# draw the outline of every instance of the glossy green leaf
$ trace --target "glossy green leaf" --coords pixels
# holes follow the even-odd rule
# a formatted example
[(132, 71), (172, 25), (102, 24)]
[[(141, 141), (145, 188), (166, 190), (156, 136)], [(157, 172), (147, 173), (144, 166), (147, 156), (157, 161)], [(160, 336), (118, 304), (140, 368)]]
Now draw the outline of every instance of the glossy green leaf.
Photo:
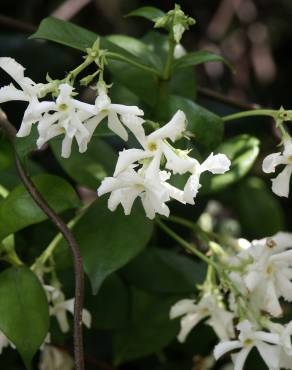
[(141, 289), (156, 293), (185, 293), (185, 294), (194, 292), (197, 284), (201, 284), (205, 278), (206, 272), (205, 265), (194, 261), (190, 258), (183, 256), (167, 250), (156, 248), (147, 248), (138, 256), (122, 269), (122, 273), (127, 281)]
[(198, 65), (209, 62), (222, 62), (226, 64), (226, 65), (230, 67), (230, 64), (220, 55), (208, 51), (200, 50), (202, 51), (194, 52), (190, 52), (174, 61), (173, 67), (174, 69), (178, 69), (190, 67)]
[(200, 190), (201, 194), (206, 194), (222, 190), (232, 184), (239, 180), (249, 172), (259, 153), (259, 147), (260, 143), (258, 139), (252, 136), (242, 134), (226, 141), (216, 149), (216, 152), (226, 154), (231, 161), (231, 166), (229, 171), (221, 175), (213, 175), (205, 173), (202, 177), (202, 189)]
[[(1, 240), (8, 235), (28, 226), (45, 220), (47, 217), (42, 210), (38, 207), (24, 187), (23, 184), (15, 188), (10, 192), (9, 196), (0, 203), (0, 240)], [(79, 206), (80, 202), (74, 189), (64, 180), (58, 177), (46, 174), (42, 174), (32, 178), (35, 185), (51, 207), (57, 212), (60, 213), (68, 209)]]
[(43, 289), (38, 279), (28, 268), (24, 267), (19, 268), (13, 267), (3, 271), (0, 275), (0, 329), (16, 347), (22, 358), (27, 368), (30, 368), (32, 358), (43, 342), (49, 329), (49, 314), (47, 298)]
[(155, 7), (149, 6), (144, 6), (146, 7), (141, 7), (129, 13), (127, 16), (133, 16), (142, 17), (154, 22), (159, 18), (164, 16), (165, 14), (164, 12), (159, 9)]
[(79, 185), (83, 185), (96, 190), (101, 180), (106, 176), (112, 175), (114, 171), (114, 167), (117, 160), (117, 155), (114, 151), (111, 146), (104, 141), (95, 137), (93, 137), (88, 147), (88, 150), (84, 153), (79, 153), (76, 143), (72, 146), (72, 152), (70, 158), (65, 159), (60, 156), (61, 141), (58, 139), (51, 141), (50, 145), (56, 158), (62, 167), (72, 179), (74, 179)]
[(104, 282), (104, 283), (96, 296), (89, 294), (86, 303), (86, 307), (90, 312), (92, 316), (92, 327), (101, 330), (115, 330), (125, 328), (129, 324), (130, 306), (130, 298), (128, 288), (120, 277), (116, 274), (111, 274)]
[(158, 70), (162, 70), (163, 66), (160, 59), (151, 49), (150, 47), (141, 40), (129, 36), (117, 34), (118, 35), (111, 35), (106, 37), (107, 40), (134, 55), (148, 64), (153, 66), (157, 68)]
[(283, 210), (277, 198), (273, 194), (271, 190), (261, 178), (252, 177), (241, 182), (235, 191), (233, 201), (235, 205), (235, 211), (239, 218), (239, 221), (245, 232), (252, 238), (266, 237), (268, 235), (272, 235), (281, 230), (285, 229)]
[(41, 22), (38, 29), (31, 37), (33, 39), (43, 39), (51, 41), (77, 49), (85, 52), (87, 48), (91, 48), (95, 41), (99, 38), (101, 48), (117, 54), (135, 63), (135, 62), (144, 65), (148, 65), (144, 61), (138, 58), (124, 49), (116, 45), (105, 38), (98, 35), (93, 32), (69, 22), (51, 17), (47, 17)]
[[(86, 212), (74, 228), (74, 234), (78, 242), (83, 259), (85, 271), (90, 279), (93, 292), (96, 294), (106, 277), (126, 264), (141, 252), (148, 242), (152, 234), (152, 223), (146, 217), (144, 213), (138, 205), (135, 205), (130, 216), (125, 216), (120, 206), (114, 213), (108, 210), (106, 197), (102, 197), (94, 202)], [(61, 265), (69, 259), (68, 254), (67, 245), (57, 249), (57, 260), (59, 259)]]
[(186, 115), (188, 121), (187, 130), (192, 134), (192, 140), (197, 147), (203, 151), (209, 152), (217, 147), (220, 143), (223, 137), (224, 125), (222, 119), (218, 116), (192, 101), (186, 98), (179, 96), (171, 95), (162, 101), (157, 110), (161, 120), (167, 122), (174, 114), (178, 109), (182, 110)]
[(177, 334), (179, 325), (177, 320), (169, 320), (169, 314), (170, 308), (179, 298), (173, 296), (157, 295), (153, 295), (134, 289), (133, 289), (131, 298), (132, 304), (132, 314), (131, 319), (132, 325), (124, 330), (114, 334), (113, 348), (114, 354), (114, 361), (116, 365), (147, 356), (148, 355), (159, 352), (173, 340)]

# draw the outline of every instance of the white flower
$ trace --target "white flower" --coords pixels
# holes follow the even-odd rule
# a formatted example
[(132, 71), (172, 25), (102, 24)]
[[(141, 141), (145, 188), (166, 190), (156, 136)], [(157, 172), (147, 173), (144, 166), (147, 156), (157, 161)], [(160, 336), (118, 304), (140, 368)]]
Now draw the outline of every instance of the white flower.
[(39, 368), (41, 370), (73, 370), (74, 368), (74, 361), (72, 357), (66, 352), (55, 347), (51, 345), (45, 345), (40, 357)]
[(8, 347), (10, 343), (9, 342), (9, 341), (2, 331), (0, 331), (0, 356), (2, 353), (4, 348)]
[(278, 369), (279, 365), (279, 335), (274, 333), (270, 333), (262, 331), (255, 331), (251, 323), (247, 320), (241, 322), (236, 326), (240, 333), (237, 340), (220, 342), (214, 349), (214, 355), (217, 361), (223, 354), (236, 349), (240, 349), (239, 352), (232, 356), (235, 370), (242, 370), (246, 359), (252, 348), (256, 347), (268, 368)]
[(178, 189), (166, 182), (170, 176), (166, 171), (159, 171), (159, 158), (149, 163), (136, 172), (134, 166), (130, 166), (125, 170), (121, 172), (115, 177), (108, 177), (103, 180), (97, 192), (99, 196), (109, 192), (111, 192), (108, 202), (108, 206), (111, 211), (114, 211), (120, 203), (123, 207), (126, 215), (130, 214), (134, 202), (137, 197), (140, 197), (145, 211), (148, 218), (153, 219), (156, 213), (166, 216), (169, 216), (169, 209), (165, 203), (172, 198), (182, 202), (182, 192)]
[(282, 297), (289, 301), (292, 301), (292, 272), (292, 249), (288, 249), (292, 244), (292, 234), (281, 232), (272, 237), (259, 240), (253, 241), (251, 247), (245, 251), (252, 258), (253, 262), (247, 265), (243, 279), (249, 291), (254, 293), (258, 298), (258, 302), (260, 302), (261, 308), (265, 310), (274, 316), (279, 316), (283, 312), (279, 302), (279, 297)]
[(173, 319), (185, 315), (181, 320), (181, 329), (177, 339), (181, 342), (184, 342), (190, 331), (202, 320), (208, 317), (207, 324), (211, 326), (220, 339), (228, 339), (234, 336), (233, 321), (234, 316), (231, 312), (227, 311), (218, 304), (218, 301), (215, 296), (207, 294), (203, 297), (198, 304), (195, 304), (193, 300), (189, 299), (184, 299), (176, 303), (171, 309), (170, 314), (170, 318)]
[(181, 111), (179, 109), (169, 122), (149, 135), (140, 138), (140, 142), (144, 149), (135, 149), (125, 150), (119, 153), (119, 158), (116, 167), (114, 175), (115, 176), (132, 164), (147, 158), (152, 158), (155, 162), (160, 163), (162, 156), (164, 155), (166, 159), (166, 169), (172, 170), (175, 173), (179, 173), (181, 174), (186, 172), (192, 164), (188, 161), (181, 158), (167, 142), (166, 140), (169, 139), (174, 142), (179, 137), (180, 137), (185, 129), (185, 125), (186, 119), (185, 114)]
[[(17, 88), (12, 84), (5, 86), (0, 89), (0, 103), (11, 101), (25, 101), (29, 103), (24, 114), (20, 129), (17, 134), (17, 136), (21, 137), (29, 135), (31, 130), (32, 124), (36, 122), (40, 116), (35, 116), (36, 108), (38, 108), (40, 103), (44, 106), (47, 105), (38, 101), (38, 96), (42, 90), (45, 85), (41, 84), (37, 84), (29, 78), (24, 76), (25, 68), (14, 60), (14, 59), (6, 57), (0, 57), (0, 67), (13, 78), (18, 85), (19, 85), (20, 89)], [(33, 112), (33, 117), (31, 116)]]
[[(47, 292), (49, 304), (49, 310), (50, 316), (55, 316), (58, 322), (60, 328), (63, 333), (68, 332), (70, 328), (67, 316), (67, 312), (74, 314), (74, 298), (65, 301), (65, 297), (63, 293), (60, 289), (59, 283), (55, 283), (56, 286), (45, 285), (44, 288)], [(91, 325), (91, 316), (88, 310), (83, 309), (82, 314), (82, 320), (84, 325), (89, 329)]]
[(128, 140), (128, 134), (124, 126), (126, 126), (136, 137), (138, 141), (143, 140), (144, 135), (145, 137), (143, 126), (144, 120), (138, 116), (143, 116), (144, 112), (136, 106), (129, 106), (118, 104), (112, 104), (110, 99), (108, 95), (106, 86), (104, 82), (99, 82), (97, 87), (98, 91), (98, 95), (96, 99), (95, 104), (97, 110), (97, 114), (93, 117), (87, 120), (88, 121), (84, 124), (90, 133), (92, 135), (96, 128), (102, 120), (106, 117), (108, 118), (108, 127), (116, 134), (126, 141)]
[(53, 138), (62, 134), (65, 134), (62, 144), (62, 156), (68, 158), (71, 153), (72, 142), (75, 137), (79, 147), (79, 151), (82, 153), (86, 151), (89, 140), (90, 142), (91, 135), (83, 122), (96, 113), (96, 106), (82, 102), (76, 99), (72, 98), (73, 88), (70, 84), (62, 84), (58, 87), (60, 92), (55, 102), (46, 102), (47, 106), (40, 106), (35, 111), (37, 119), (39, 112), (43, 115), (38, 124), (39, 139), (36, 141), (39, 148), (46, 142)]
[(273, 192), (279, 196), (288, 197), (289, 195), (289, 189), (290, 179), (292, 171), (292, 140), (291, 139), (284, 141), (284, 148), (283, 153), (279, 152), (271, 154), (266, 157), (263, 162), (263, 171), (267, 173), (275, 173), (275, 168), (279, 165), (285, 165), (284, 169), (272, 180), (272, 188)]
[(193, 166), (189, 169), (192, 174), (189, 178), (184, 188), (184, 200), (190, 204), (194, 204), (194, 200), (201, 186), (200, 181), (200, 177), (203, 172), (208, 171), (214, 174), (222, 174), (229, 170), (231, 162), (226, 155), (222, 154), (215, 154), (211, 153), (207, 159), (201, 164), (197, 160), (193, 159)]

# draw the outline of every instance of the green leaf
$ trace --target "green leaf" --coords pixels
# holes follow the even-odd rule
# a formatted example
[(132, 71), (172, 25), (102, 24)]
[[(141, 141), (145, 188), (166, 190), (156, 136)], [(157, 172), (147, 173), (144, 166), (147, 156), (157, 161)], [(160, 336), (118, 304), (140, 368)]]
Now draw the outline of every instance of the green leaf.
[(245, 232), (253, 238), (258, 237), (256, 238), (264, 237), (268, 235), (272, 235), (277, 232), (285, 229), (283, 210), (278, 199), (273, 194), (271, 190), (261, 178), (251, 177), (240, 183), (234, 194), (233, 200), (235, 205), (235, 209), (239, 219), (239, 221)]
[(222, 190), (228, 186), (238, 181), (248, 173), (255, 161), (259, 153), (259, 147), (260, 143), (258, 139), (252, 136), (243, 134), (232, 138), (226, 141), (216, 149), (216, 152), (226, 154), (231, 161), (231, 167), (229, 171), (221, 175), (213, 175), (205, 173), (202, 177), (202, 185), (201, 194), (207, 194)]
[(162, 72), (163, 67), (162, 63), (159, 57), (150, 49), (148, 45), (141, 40), (129, 36), (116, 34), (117, 35), (111, 35), (106, 37), (107, 40), (134, 55), (141, 60), (146, 61), (150, 65), (151, 65)]
[(114, 354), (114, 363), (116, 365), (146, 356), (160, 351), (174, 339), (178, 331), (178, 321), (169, 319), (169, 312), (171, 307), (179, 298), (172, 296), (161, 296), (151, 295), (133, 288), (131, 299), (132, 303), (132, 315), (131, 319), (132, 325), (128, 328), (114, 334), (113, 348)]
[(154, 248), (148, 248), (123, 268), (122, 273), (128, 282), (141, 289), (156, 293), (185, 293), (185, 294), (194, 292), (196, 285), (202, 283), (205, 277), (206, 273), (205, 265), (201, 263), (196, 262), (189, 258), (164, 249)]
[[(26, 190), (22, 184), (13, 189), (8, 196), (0, 204), (0, 240), (1, 240), (8, 235), (22, 229), (27, 226), (44, 221), (47, 217), (44, 213), (34, 201)], [(50, 206), (58, 213), (60, 213), (68, 209), (76, 207), (80, 205), (80, 203), (76, 193), (72, 187), (64, 180), (58, 177), (46, 174), (42, 174), (32, 178), (33, 182)]]
[(81, 154), (79, 152), (76, 143), (72, 146), (72, 152), (70, 158), (65, 159), (60, 156), (60, 145), (61, 147), (60, 139), (52, 140), (50, 145), (57, 160), (70, 177), (74, 179), (79, 185), (83, 185), (95, 190), (98, 186), (101, 180), (106, 176), (111, 175), (114, 171), (114, 167), (117, 160), (117, 155), (114, 151), (111, 146), (104, 141), (95, 137), (93, 137), (86, 152)]
[(28, 268), (24, 267), (19, 268), (13, 267), (3, 271), (0, 275), (0, 329), (16, 347), (22, 358), (27, 368), (31, 367), (32, 358), (43, 342), (49, 329), (49, 314), (47, 298), (43, 289), (38, 279)]
[(154, 22), (159, 18), (164, 16), (165, 14), (163, 11), (155, 7), (149, 6), (144, 6), (146, 7), (141, 7), (129, 13), (127, 16), (133, 16), (142, 17)]
[(99, 37), (100, 41), (100, 47), (125, 58), (132, 62), (147, 66), (147, 63), (128, 52), (124, 49), (116, 45), (105, 38), (98, 35), (88, 30), (78, 26), (72, 23), (51, 17), (47, 17), (41, 22), (38, 29), (30, 38), (35, 39), (43, 39), (51, 41), (80, 50), (85, 52), (87, 48), (90, 48)]
[(192, 140), (199, 149), (203, 151), (209, 152), (217, 147), (220, 143), (223, 137), (224, 125), (222, 119), (218, 116), (188, 99), (180, 96), (171, 95), (163, 100), (159, 106), (159, 110), (158, 113), (161, 120), (167, 122), (174, 114), (178, 109), (182, 110), (186, 115), (188, 122), (187, 130), (193, 135)]
[(85, 305), (92, 315), (92, 327), (101, 330), (113, 330), (125, 328), (129, 324), (130, 304), (130, 298), (127, 286), (125, 284), (121, 278), (116, 274), (111, 274), (105, 281), (97, 295), (89, 294)]
[[(120, 206), (115, 212), (108, 211), (107, 201), (104, 197), (94, 202), (87, 211), (74, 228), (74, 234), (78, 242), (83, 259), (85, 271), (90, 279), (93, 293), (96, 294), (106, 277), (123, 266), (139, 254), (147, 244), (152, 234), (152, 222), (147, 219), (140, 207), (134, 206), (130, 216), (125, 216)], [(62, 261), (67, 261), (67, 245), (57, 250), (59, 260), (62, 266)]]
[(187, 53), (187, 54), (174, 61), (173, 68), (176, 69), (180, 69), (190, 67), (209, 62), (222, 62), (226, 64), (229, 68), (231, 68), (230, 64), (220, 55), (207, 51), (201, 50), (203, 51), (193, 52)]

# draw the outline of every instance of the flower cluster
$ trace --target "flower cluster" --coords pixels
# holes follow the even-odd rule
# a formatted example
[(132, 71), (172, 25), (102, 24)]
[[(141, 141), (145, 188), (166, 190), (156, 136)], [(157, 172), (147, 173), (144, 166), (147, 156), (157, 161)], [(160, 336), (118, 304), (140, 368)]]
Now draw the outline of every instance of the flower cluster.
[[(120, 152), (113, 177), (108, 177), (104, 179), (98, 190), (98, 196), (111, 192), (108, 203), (109, 209), (114, 211), (121, 202), (126, 215), (130, 213), (133, 203), (137, 197), (140, 197), (147, 216), (152, 220), (156, 213), (166, 216), (169, 216), (169, 208), (165, 203), (170, 200), (174, 199), (184, 204), (194, 204), (194, 200), (200, 187), (200, 176), (203, 172), (208, 171), (214, 174), (221, 174), (229, 170), (230, 165), (230, 161), (225, 155), (221, 154), (214, 155), (213, 153), (201, 164), (195, 159), (189, 156), (187, 151), (177, 149), (171, 145), (170, 141), (173, 143), (182, 137), (186, 127), (186, 119), (185, 114), (179, 109), (169, 122), (149, 135), (146, 135), (142, 130), (136, 137), (143, 149), (128, 149)], [(183, 191), (168, 183), (173, 173), (182, 175), (187, 173), (191, 174), (186, 182)], [(161, 169), (161, 163), (164, 163), (164, 169)]]
[[(190, 331), (196, 326), (198, 322), (207, 318), (206, 323), (212, 327), (217, 335), (221, 340), (214, 350), (214, 355), (217, 360), (226, 353), (235, 350), (240, 350), (231, 356), (236, 370), (242, 370), (247, 357), (252, 348), (256, 348), (269, 369), (277, 370), (281, 368), (292, 369), (292, 345), (291, 341), (292, 329), (292, 322), (283, 325), (275, 322), (274, 319), (280, 317), (283, 312), (281, 304), (281, 299), (292, 302), (292, 234), (281, 232), (271, 237), (244, 243), (244, 247), (240, 252), (226, 255), (218, 259), (218, 273), (220, 280), (219, 289), (208, 281), (201, 287), (202, 293), (201, 299), (197, 303), (190, 299), (185, 299), (178, 302), (171, 308), (170, 315), (172, 319), (182, 316), (180, 333), (178, 335), (178, 340), (183, 342)], [(228, 292), (228, 299), (226, 303), (226, 288)], [(242, 245), (241, 241), (238, 246)]]
[[(104, 180), (98, 190), (98, 196), (111, 192), (108, 204), (110, 210), (115, 210), (120, 202), (123, 206), (125, 214), (129, 214), (136, 198), (140, 197), (148, 218), (154, 219), (156, 213), (169, 216), (169, 208), (165, 203), (172, 199), (185, 203), (194, 204), (194, 200), (200, 187), (200, 176), (203, 172), (208, 171), (214, 174), (221, 174), (229, 170), (230, 161), (224, 154), (211, 155), (201, 164), (195, 159), (189, 156), (189, 152), (175, 148), (171, 144), (182, 137), (186, 128), (186, 116), (180, 109), (167, 124), (146, 136), (143, 126), (144, 121), (143, 116), (144, 112), (136, 106), (128, 106), (112, 103), (108, 95), (107, 86), (103, 80), (99, 80), (96, 87), (98, 93), (94, 105), (76, 100), (73, 86), (67, 82), (51, 81), (47, 84), (37, 84), (30, 79), (24, 76), (24, 68), (14, 60), (10, 58), (0, 58), (0, 67), (8, 73), (15, 81), (19, 85), (20, 89), (11, 84), (0, 89), (0, 103), (12, 100), (21, 100), (29, 103), (24, 115), (17, 136), (22, 137), (30, 134), (32, 125), (36, 123), (39, 136), (36, 143), (39, 148), (54, 137), (64, 134), (62, 145), (62, 156), (66, 158), (70, 157), (72, 142), (75, 137), (81, 153), (85, 152), (92, 136), (96, 128), (103, 119), (107, 118), (109, 129), (126, 141), (128, 137), (127, 129), (133, 134), (142, 147), (138, 149), (128, 149), (120, 152), (119, 157), (113, 177), (109, 177)], [(190, 173), (183, 190), (178, 189), (170, 183), (172, 174), (182, 174)], [(56, 93), (56, 100), (39, 100), (49, 93)], [(164, 169), (160, 166), (165, 162)]]
[[(112, 104), (107, 92), (107, 85), (101, 80), (97, 85), (97, 90), (98, 94), (94, 104), (90, 104), (77, 100), (74, 96), (76, 94), (72, 85), (64, 80), (64, 82), (52, 81), (47, 84), (38, 84), (24, 76), (25, 69), (12, 58), (2, 57), (0, 60), (0, 67), (12, 77), (19, 87), (18, 89), (12, 84), (5, 86), (0, 89), (0, 103), (18, 100), (28, 102), (17, 137), (24, 137), (29, 135), (33, 124), (37, 124), (39, 136), (36, 144), (40, 148), (44, 143), (57, 136), (64, 135), (62, 143), (62, 156), (66, 158), (70, 157), (72, 144), (74, 137), (77, 142), (79, 149), (81, 153), (85, 152), (95, 129), (102, 120), (107, 117), (109, 128), (123, 139), (127, 141), (127, 133), (124, 125), (138, 134), (140, 126), (136, 124), (138, 116), (143, 115), (143, 111), (135, 106), (128, 106), (116, 104)], [(56, 94), (57, 98), (53, 100), (39, 100), (45, 97), (48, 93)]]

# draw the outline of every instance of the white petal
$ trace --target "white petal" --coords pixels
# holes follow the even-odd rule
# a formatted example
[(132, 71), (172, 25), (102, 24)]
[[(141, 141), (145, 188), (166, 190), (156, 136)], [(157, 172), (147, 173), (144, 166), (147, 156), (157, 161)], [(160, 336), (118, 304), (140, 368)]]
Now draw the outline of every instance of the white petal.
[(93, 115), (97, 114), (97, 107), (94, 105), (83, 102), (76, 99), (72, 99), (72, 102), (75, 107), (76, 108), (82, 111), (84, 111)]
[(20, 64), (13, 59), (8, 57), (1, 57), (0, 60), (0, 67), (7, 73), (20, 85), (22, 89), (26, 89), (29, 85), (34, 84), (32, 83), (34, 82), (29, 79), (24, 77), (24, 74), (25, 68)]
[(165, 125), (159, 129), (155, 131), (148, 136), (148, 140), (151, 141), (155, 141), (159, 139), (164, 139), (168, 138), (172, 140), (174, 142), (179, 137), (180, 137), (185, 130), (186, 126), (186, 118), (184, 112), (180, 110), (178, 110), (169, 122)]
[(82, 312), (82, 321), (85, 326), (89, 329), (91, 327), (92, 319), (90, 312), (86, 309), (83, 309)]
[(201, 171), (209, 171), (214, 174), (222, 174), (229, 170), (231, 163), (227, 156), (223, 154), (219, 154), (213, 155), (213, 153), (211, 153), (207, 159), (201, 164)]
[(282, 309), (278, 299), (278, 295), (275, 289), (273, 282), (269, 282), (267, 285), (265, 301), (263, 303), (263, 308), (272, 315), (276, 317), (280, 316), (282, 313)]
[(187, 156), (185, 157), (187, 158), (182, 158), (177, 154), (174, 151), (168, 144), (164, 143), (162, 145), (162, 149), (163, 153), (165, 156), (167, 161), (165, 167), (170, 170), (173, 171), (174, 174), (178, 173), (179, 174), (183, 174), (191, 170), (198, 162), (194, 159)]
[(284, 169), (276, 178), (272, 179), (272, 188), (273, 192), (279, 196), (287, 197), (289, 196), (290, 180), (291, 175), (292, 171), (292, 165), (286, 165)]
[(179, 301), (171, 307), (170, 314), (170, 319), (173, 319), (183, 315), (189, 312), (195, 312), (197, 307), (192, 299), (184, 299)]
[(107, 116), (107, 112), (103, 111), (88, 119), (84, 124), (84, 126), (88, 131), (90, 135), (90, 139), (91, 138), (95, 130), (101, 121)]
[(121, 203), (123, 207), (125, 215), (129, 215), (131, 212), (132, 207), (135, 200), (139, 195), (141, 192), (141, 190), (133, 188), (129, 188), (131, 189), (125, 189), (121, 190)]
[(250, 352), (252, 348), (253, 347), (246, 347), (248, 348), (243, 348), (239, 353), (232, 355), (232, 359), (234, 363), (234, 370), (242, 370), (247, 357)]
[(118, 189), (120, 186), (120, 181), (115, 178), (111, 177), (106, 177), (101, 183), (97, 191), (99, 197), (109, 192), (111, 192)]
[(73, 138), (66, 134), (62, 142), (62, 147), (61, 156), (65, 158), (69, 158), (71, 153), (71, 149), (72, 143)]
[(267, 342), (271, 344), (279, 344), (280, 342), (280, 338), (278, 334), (274, 333), (267, 332), (261, 331), (256, 331), (253, 336), (253, 338), (257, 339), (261, 341)]
[(125, 170), (128, 166), (142, 159), (147, 158), (151, 156), (151, 152), (150, 154), (143, 150), (139, 149), (129, 149), (125, 150), (125, 148), (123, 151), (119, 152), (119, 157), (116, 166), (114, 174), (114, 176), (116, 176), (121, 172)]
[(116, 113), (112, 111), (109, 111), (108, 116), (108, 127), (115, 133), (119, 136), (125, 141), (129, 140), (128, 139), (128, 134), (126, 130), (121, 123)]
[(176, 200), (180, 202), (181, 203), (185, 204), (186, 203), (184, 199), (184, 192), (177, 188), (165, 182), (163, 183), (164, 187), (168, 190), (169, 195), (171, 198)]
[(278, 165), (283, 163), (283, 157), (280, 151), (276, 153), (273, 153), (269, 155), (266, 157), (265, 158), (262, 165), (262, 168), (265, 173), (271, 173), (275, 172), (275, 169)]
[(249, 291), (252, 291), (256, 288), (263, 278), (261, 273), (259, 271), (255, 270), (250, 270), (252, 271), (248, 272), (244, 278), (244, 281)]
[(200, 186), (199, 179), (200, 179), (199, 175), (195, 175), (197, 174), (190, 176), (184, 188), (184, 199), (187, 203), (192, 204), (194, 204), (194, 199), (196, 196), (201, 185)]
[(143, 119), (132, 114), (125, 114), (121, 115), (121, 120), (124, 125), (132, 132), (141, 145), (143, 145), (144, 144), (146, 139), (145, 132), (143, 127), (144, 119)]
[(242, 346), (241, 342), (237, 340), (233, 341), (225, 341), (221, 342), (215, 346), (214, 351), (214, 356), (216, 360), (217, 360), (226, 353), (231, 351), (235, 349), (241, 348)]
[[(121, 190), (115, 190), (113, 191), (112, 191), (108, 200), (108, 207), (112, 212), (115, 211), (118, 206), (121, 202), (122, 198), (122, 194)], [(99, 193), (99, 190), (98, 191)]]
[(159, 175), (160, 170), (161, 152), (158, 150), (157, 150), (153, 158), (147, 168), (145, 172), (145, 179), (146, 179), (154, 181), (156, 180), (156, 181), (160, 178)]
[(262, 358), (266, 364), (269, 368), (278, 368), (279, 364), (279, 348), (280, 347), (271, 345), (261, 342), (260, 342), (256, 344), (256, 348), (257, 348)]
[(290, 139), (289, 139), (284, 142), (284, 148), (283, 155), (286, 157), (288, 157), (292, 155), (292, 140)]
[(181, 329), (178, 335), (178, 338), (179, 342), (184, 342), (187, 336), (190, 332), (202, 319), (208, 315), (201, 312), (196, 312), (198, 313), (192, 313), (188, 314), (181, 319)]
[(29, 101), (30, 97), (22, 91), (18, 89), (12, 84), (5, 86), (0, 89), (0, 103), (3, 103), (9, 101)]
[(292, 282), (283, 274), (280, 271), (276, 273), (276, 279), (278, 288), (281, 295), (284, 298), (288, 301), (291, 302), (292, 300)]
[(140, 109), (136, 106), (129, 106), (118, 104), (111, 104), (109, 108), (111, 110), (112, 110), (121, 115), (128, 115), (126, 114), (138, 116), (143, 116), (144, 114), (143, 110)]

